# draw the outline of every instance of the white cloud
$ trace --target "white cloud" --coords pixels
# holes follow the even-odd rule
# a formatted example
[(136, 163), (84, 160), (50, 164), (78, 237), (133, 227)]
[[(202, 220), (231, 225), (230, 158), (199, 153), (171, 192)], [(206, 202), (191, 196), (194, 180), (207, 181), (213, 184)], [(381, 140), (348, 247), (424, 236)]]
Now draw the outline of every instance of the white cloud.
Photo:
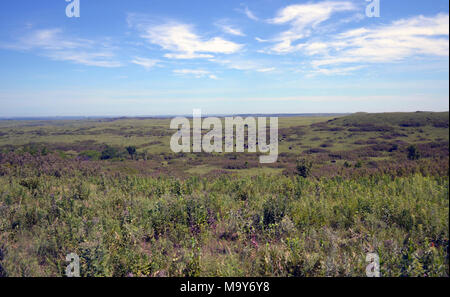
[(163, 49), (170, 52), (164, 56), (168, 58), (181, 59), (210, 58), (215, 54), (229, 54), (237, 52), (244, 46), (227, 40), (220, 37), (204, 38), (196, 34), (192, 25), (184, 24), (176, 22), (170, 22), (158, 25), (152, 24), (145, 20), (139, 17), (137, 18), (133, 15), (129, 15), (128, 20), (130, 25), (141, 31), (141, 37), (148, 41), (149, 43), (158, 45)]
[(182, 53), (180, 54), (165, 54), (164, 57), (171, 59), (189, 59), (206, 58), (213, 58), (214, 56), (209, 54), (205, 54), (187, 53)]
[(192, 75), (197, 78), (200, 78), (207, 77), (211, 79), (218, 79), (216, 75), (212, 74), (210, 71), (197, 69), (177, 69), (172, 71), (176, 74), (185, 75)]
[(178, 69), (173, 71), (173, 72), (179, 74), (188, 74), (201, 75), (205, 75), (210, 73), (209, 71), (203, 70), (184, 69), (183, 69)]
[[(332, 35), (315, 32), (314, 39), (310, 34), (320, 24), (330, 18), (331, 14), (338, 11), (353, 10), (352, 4), (345, 2), (334, 2), (334, 4), (341, 3), (339, 8), (328, 1), (315, 4), (297, 5), (289, 6), (279, 11), (276, 17), (269, 21), (275, 24), (282, 24), (287, 23), (291, 25), (290, 30), (281, 33), (276, 38), (271, 40), (277, 42), (269, 51), (265, 50), (259, 52), (268, 53), (286, 53), (299, 52), (309, 57), (310, 75), (322, 74), (327, 75), (346, 75), (365, 67), (372, 63), (396, 63), (410, 58), (425, 57), (449, 57), (449, 15), (442, 13), (432, 16), (416, 16), (377, 26), (356, 28)], [(299, 39), (307, 39), (303, 43), (292, 44)], [(356, 14), (353, 19), (357, 21), (361, 18)], [(344, 21), (336, 20), (337, 24)], [(348, 17), (344, 22), (349, 22)]]
[(209, 59), (209, 61), (220, 65), (229, 69), (237, 70), (242, 71), (254, 71), (263, 73), (265, 72), (267, 73), (276, 70), (276, 68), (272, 66), (271, 62), (265, 60), (255, 59), (244, 59), (238, 56), (231, 56), (230, 58), (224, 59), (216, 59), (218, 58)]
[(4, 48), (22, 51), (35, 51), (40, 55), (45, 56), (58, 61), (69, 61), (78, 64), (90, 66), (106, 67), (109, 68), (123, 66), (120, 62), (116, 60), (111, 47), (106, 43), (101, 43), (86, 39), (66, 37), (61, 29), (57, 28), (48, 29), (34, 30), (22, 37), (18, 38), (16, 42), (9, 44), (3, 44), (2, 47)]
[(44, 29), (32, 31), (31, 33), (26, 35), (19, 38), (19, 42), (12, 45), (13, 48), (21, 49), (26, 50), (30, 50), (35, 48), (39, 48), (47, 50), (58, 50), (71, 49), (89, 46), (92, 42), (88, 40), (68, 38), (64, 38), (62, 30), (58, 28), (51, 29)]
[(328, 75), (347, 75), (353, 72), (361, 69), (365, 67), (361, 66), (353, 66), (351, 67), (338, 67), (329, 69), (327, 68), (317, 68), (309, 73), (308, 73), (307, 77), (311, 77), (315, 76), (319, 74)]
[(142, 66), (143, 67), (148, 70), (154, 67), (159, 61), (154, 59), (143, 58), (139, 57), (135, 57), (131, 62), (131, 63)]
[(281, 53), (288, 53), (299, 49), (296, 46), (292, 45), (293, 42), (302, 39), (311, 35), (313, 29), (314, 29), (320, 24), (328, 20), (335, 13), (355, 10), (356, 6), (351, 2), (324, 2), (309, 4), (300, 4), (287, 6), (279, 11), (274, 19), (269, 20), (269, 23), (276, 24), (290, 24), (290, 29), (283, 32), (273, 39), (273, 41), (278, 42), (270, 49), (274, 52)]
[(268, 40), (257, 37), (255, 37), (255, 40), (261, 43), (268, 42), (270, 41)]
[(269, 68), (264, 68), (256, 69), (256, 71), (264, 73), (267, 72), (271, 72), (275, 70), (275, 68), (273, 67)]
[(265, 67), (258, 62), (246, 59), (244, 60), (240, 58), (231, 58), (229, 59), (209, 59), (209, 61), (216, 63), (230, 69), (245, 71), (251, 70), (255, 70), (264, 68)]
[(299, 45), (298, 46), (299, 49), (302, 49), (309, 55), (325, 54), (327, 53), (330, 45), (324, 42), (312, 42), (310, 43)]
[(53, 52), (50, 52), (45, 55), (54, 60), (61, 61), (69, 61), (78, 64), (89, 66), (94, 66), (108, 68), (112, 68), (121, 67), (122, 65), (120, 62), (113, 60), (114, 55), (110, 53), (104, 52), (91, 52), (69, 51), (57, 51)]
[(329, 67), (337, 65), (348, 65), (353, 64), (364, 65), (370, 63), (388, 63), (401, 61), (411, 57), (424, 56), (432, 56), (449, 57), (449, 14), (439, 14), (432, 17), (417, 16), (396, 21), (388, 25), (384, 25), (371, 28), (360, 28), (347, 31), (340, 34), (333, 39), (320, 42), (302, 44), (300, 48), (307, 54), (319, 56), (310, 64), (317, 69), (320, 67)]
[(234, 27), (230, 25), (229, 25), (222, 24), (218, 26), (225, 32), (225, 33), (237, 36), (242, 36), (240, 37), (246, 36), (241, 30), (241, 29)]
[(252, 20), (257, 21), (259, 20), (258, 17), (256, 17), (252, 11), (250, 11), (248, 7), (245, 7), (244, 12), (247, 17)]

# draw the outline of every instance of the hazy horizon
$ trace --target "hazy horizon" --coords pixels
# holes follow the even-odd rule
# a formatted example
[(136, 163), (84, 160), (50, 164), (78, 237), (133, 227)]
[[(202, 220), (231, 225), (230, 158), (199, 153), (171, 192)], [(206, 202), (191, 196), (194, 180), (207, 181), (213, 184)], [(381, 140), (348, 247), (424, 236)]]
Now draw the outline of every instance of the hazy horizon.
[[(135, 118), (139, 119), (152, 118), (160, 118), (164, 119), (179, 116), (192, 117), (192, 114), (156, 114), (152, 115), (80, 115), (66, 116), (54, 115), (32, 116), (14, 116), (4, 117), (0, 116), (0, 120), (56, 120), (60, 119), (64, 120), (95, 119), (117, 119), (124, 118), (131, 119)], [(216, 117), (239, 116), (270, 116), (287, 117), (330, 116), (342, 116), (359, 113), (372, 113), (370, 112), (359, 111), (357, 112), (322, 113), (230, 113), (224, 114), (202, 113), (202, 117)], [(378, 112), (374, 112), (375, 114), (392, 113), (414, 113), (421, 112), (442, 113), (449, 112), (449, 110), (434, 111), (428, 110), (418, 110), (416, 111), (396, 111)]]

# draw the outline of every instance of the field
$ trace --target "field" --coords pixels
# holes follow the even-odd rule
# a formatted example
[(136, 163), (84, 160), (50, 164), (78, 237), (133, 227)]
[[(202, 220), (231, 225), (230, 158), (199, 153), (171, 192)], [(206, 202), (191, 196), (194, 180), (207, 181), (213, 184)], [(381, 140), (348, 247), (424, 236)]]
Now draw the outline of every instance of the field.
[(259, 164), (258, 153), (171, 153), (169, 143), (173, 130), (169, 129), (170, 118), (123, 118), (117, 119), (0, 121), (0, 276), (65, 276), (66, 255), (73, 252), (80, 256), (82, 276), (365, 276), (365, 256), (369, 251), (380, 255), (381, 275), (386, 276), (449, 276), (449, 113), (416, 112), (416, 113), (357, 114), (334, 116), (279, 117), (279, 160), (273, 164)]

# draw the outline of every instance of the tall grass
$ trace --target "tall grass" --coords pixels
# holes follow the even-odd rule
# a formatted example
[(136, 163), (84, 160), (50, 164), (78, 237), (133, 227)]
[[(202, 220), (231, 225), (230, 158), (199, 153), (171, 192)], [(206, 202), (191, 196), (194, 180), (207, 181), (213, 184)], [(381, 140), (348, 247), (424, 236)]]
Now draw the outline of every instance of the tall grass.
[(365, 253), (376, 252), (380, 257), (382, 276), (449, 276), (449, 204), (448, 177), (423, 176), (419, 174), (394, 178), (389, 175), (348, 179), (336, 178), (307, 179), (302, 177), (262, 176), (238, 178), (222, 176), (211, 178), (195, 178), (185, 179), (95, 175), (80, 172), (78, 176), (32, 175), (5, 175), (0, 177), (0, 274), (6, 276), (63, 276), (66, 267), (65, 256), (73, 252), (81, 256), (81, 276), (365, 276)]

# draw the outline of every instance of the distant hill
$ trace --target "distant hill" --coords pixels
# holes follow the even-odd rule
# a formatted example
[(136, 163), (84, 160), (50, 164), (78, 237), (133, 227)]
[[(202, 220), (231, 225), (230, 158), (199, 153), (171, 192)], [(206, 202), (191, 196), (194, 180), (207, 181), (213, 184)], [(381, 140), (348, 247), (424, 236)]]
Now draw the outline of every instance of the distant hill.
[(415, 127), (432, 126), (442, 128), (449, 128), (449, 112), (411, 112), (409, 113), (357, 113), (341, 117), (328, 121), (328, 125), (345, 126), (352, 126), (356, 127), (367, 126), (381, 126), (385, 125), (405, 127)]

